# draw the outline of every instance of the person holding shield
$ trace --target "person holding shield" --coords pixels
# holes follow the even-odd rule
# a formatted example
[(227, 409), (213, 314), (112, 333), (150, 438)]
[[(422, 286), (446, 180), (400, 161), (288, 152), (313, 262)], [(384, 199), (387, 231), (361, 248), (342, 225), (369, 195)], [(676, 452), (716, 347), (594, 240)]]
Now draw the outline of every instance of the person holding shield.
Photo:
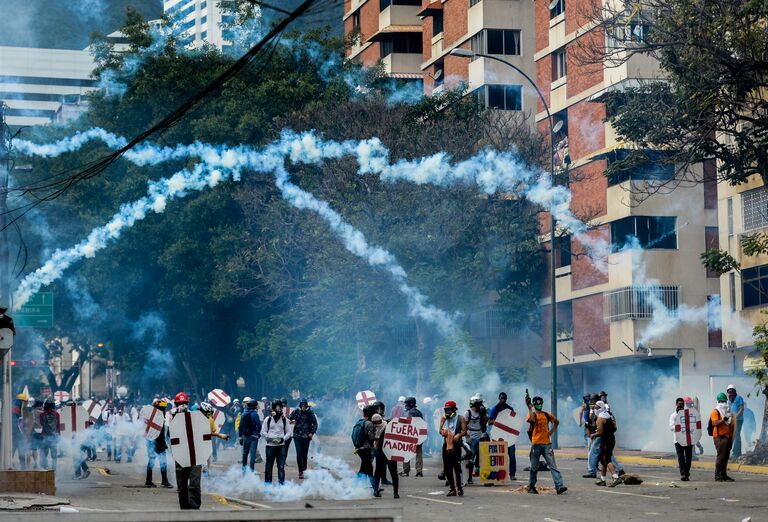
[[(498, 402), (496, 405), (492, 406), (488, 413), (488, 425), (493, 426), (499, 413), (507, 409), (514, 413), (514, 408), (507, 403), (507, 395), (504, 391), (498, 394)], [(515, 444), (508, 445), (509, 476), (512, 481), (516, 480), (516, 467)]]
[(393, 493), (395, 499), (399, 499), (399, 481), (397, 471), (397, 463), (387, 458), (383, 450), (384, 435), (387, 424), (379, 413), (374, 413), (370, 419), (374, 427), (375, 432), (374, 439), (374, 447), (376, 451), (375, 462), (374, 483), (373, 488), (375, 497), (381, 497), (381, 489), (379, 488), (382, 479), (385, 475), (385, 470), (388, 469), (392, 478)]
[[(168, 481), (166, 452), (168, 448), (166, 437), (166, 427), (165, 424), (153, 440), (146, 440), (146, 445), (148, 458), (145, 487), (150, 488), (158, 487), (152, 481), (153, 470), (155, 461), (159, 459), (159, 463), (162, 481), (161, 484), (164, 488), (173, 488), (172, 484)], [(167, 406), (167, 402), (162, 399), (154, 399), (152, 407), (159, 411), (160, 418), (164, 418)]]
[[(179, 502), (181, 510), (188, 509), (200, 509), (201, 503), (201, 484), (202, 466), (198, 464), (191, 466), (183, 467), (176, 461), (175, 468)], [(183, 392), (178, 392), (174, 399), (174, 403), (175, 407), (172, 413), (172, 418), (179, 414), (190, 411), (189, 404), (189, 398), (187, 394)]]
[(450, 489), (446, 496), (463, 496), (461, 464), (462, 439), (467, 435), (467, 422), (464, 416), (458, 415), (456, 402), (450, 400), (445, 402), (443, 410), (444, 414), (441, 419), (439, 431), (444, 440), (442, 447), (443, 468)]
[[(693, 445), (681, 446), (673, 436), (678, 461), (678, 465), (681, 477), (681, 481), (689, 481), (691, 465), (692, 465), (693, 449)], [(675, 432), (679, 414), (685, 409), (685, 400), (679, 396), (675, 402), (675, 411), (671, 414), (669, 423), (670, 429), (673, 433)]]
[[(402, 416), (407, 417), (412, 417), (423, 418), (423, 414), (417, 407), (417, 402), (415, 397), (408, 397), (403, 401), (405, 409), (405, 415), (393, 416), (395, 418)], [(418, 444), (415, 460), (416, 477), (423, 477), (423, 444)], [(410, 472), (410, 461), (406, 462), (403, 462), (403, 470), (399, 476), (408, 477)]]

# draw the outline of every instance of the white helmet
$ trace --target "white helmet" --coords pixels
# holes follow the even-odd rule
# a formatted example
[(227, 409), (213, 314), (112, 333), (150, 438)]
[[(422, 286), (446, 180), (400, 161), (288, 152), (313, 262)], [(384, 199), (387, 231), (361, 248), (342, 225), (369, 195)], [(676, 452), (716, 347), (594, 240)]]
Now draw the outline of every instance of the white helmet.
[(423, 400), (423, 404), (426, 405), (427, 405), (433, 402), (433, 399), (430, 397), (425, 397)]
[(482, 400), (482, 398), (477, 394), (470, 398), (470, 404), (472, 404), (476, 402), (481, 402)]
[(726, 391), (728, 391), (732, 389), (733, 389), (735, 392), (736, 388), (734, 384), (729, 384), (726, 389)]
[(398, 402), (405, 402), (405, 396), (399, 396), (398, 398)]
[(253, 400), (250, 397), (246, 396), (245, 398), (244, 396), (243, 403), (247, 403), (251, 400)]
[(212, 414), (214, 410), (213, 406), (210, 403), (206, 402), (201, 402), (199, 406), (200, 411), (207, 415)]

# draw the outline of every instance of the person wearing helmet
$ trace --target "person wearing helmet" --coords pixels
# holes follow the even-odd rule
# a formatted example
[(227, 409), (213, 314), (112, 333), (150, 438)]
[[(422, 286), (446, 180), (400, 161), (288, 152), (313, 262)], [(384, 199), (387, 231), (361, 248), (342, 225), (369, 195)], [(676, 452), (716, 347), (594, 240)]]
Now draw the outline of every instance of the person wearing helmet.
[[(200, 509), (202, 499), (201, 494), (201, 487), (202, 465), (189, 466), (183, 467), (176, 461), (175, 466), (176, 479), (180, 509)], [(174, 407), (171, 413), (173, 419), (177, 415), (186, 413), (192, 411), (189, 404), (189, 396), (183, 392), (178, 392), (174, 399)]]
[(445, 402), (443, 410), (444, 414), (441, 418), (439, 431), (444, 440), (442, 448), (443, 469), (450, 488), (446, 496), (464, 496), (463, 488), (461, 466), (461, 441), (467, 434), (467, 423), (465, 417), (461, 416), (457, 413), (457, 406), (455, 402), (450, 400)]
[(392, 418), (398, 418), (406, 416), (406, 411), (405, 404), (406, 396), (400, 396), (396, 405), (392, 408), (391, 412), (392, 414)]
[[(211, 437), (223, 440), (229, 440), (229, 435), (221, 433), (218, 430), (215, 422), (213, 418), (214, 408), (212, 404), (204, 401), (200, 403), (198, 408), (209, 421)], [(212, 459), (213, 457), (213, 451), (212, 455), (208, 458), (205, 466), (203, 466), (203, 472), (204, 476), (208, 477)]]
[[(417, 402), (415, 397), (408, 397), (404, 399), (405, 416), (412, 417), (425, 418), (417, 406)], [(423, 444), (418, 444), (415, 459), (416, 477), (423, 477)], [(399, 476), (408, 477), (410, 472), (410, 462), (403, 462), (403, 470)]]
[(538, 494), (536, 487), (540, 458), (543, 456), (551, 472), (557, 495), (564, 494), (567, 490), (563, 483), (562, 476), (557, 467), (551, 442), (551, 436), (559, 425), (558, 419), (550, 413), (543, 410), (543, 400), (539, 395), (530, 400), (526, 400), (529, 411), (527, 421), (530, 425), (528, 434), (532, 444), (530, 452), (530, 475), (527, 493)]
[[(251, 399), (245, 404), (246, 408), (241, 417), (238, 429), (239, 443), (242, 447), (242, 472), (246, 473), (246, 465), (248, 465), (253, 474), (255, 471), (255, 464), (257, 461), (257, 445), (260, 437), (262, 426), (262, 422), (257, 410), (257, 400)], [(250, 456), (250, 463), (248, 464), (249, 454)]]
[(735, 427), (732, 439), (733, 439), (732, 453), (731, 458), (739, 458), (742, 454), (742, 446), (741, 435), (743, 424), (744, 414), (746, 405), (744, 399), (737, 392), (734, 384), (729, 384), (726, 390), (726, 394), (728, 398), (728, 405), (732, 414), (734, 417)]
[(728, 396), (721, 392), (716, 396), (717, 405), (710, 414), (710, 419), (708, 428), (708, 432), (711, 433), (716, 450), (715, 475), (715, 481), (724, 481), (731, 482), (735, 480), (727, 475), (727, 466), (732, 445), (736, 426), (735, 416), (728, 404)]
[(60, 415), (55, 409), (55, 401), (52, 396), (45, 399), (43, 410), (40, 414), (39, 421), (42, 428), (41, 437), (41, 464), (43, 469), (48, 469), (48, 455), (50, 454), (52, 462), (52, 466), (50, 469), (56, 470), (58, 451), (58, 443), (60, 436)]
[(479, 445), (482, 434), (486, 432), (488, 420), (487, 412), (481, 395), (477, 394), (470, 399), (470, 407), (466, 412), (464, 417), (467, 422), (467, 427), (469, 435), (469, 441), (471, 445), (472, 460), (468, 461), (467, 466), (468, 473), (467, 482), (469, 484), (473, 483), (472, 478), (479, 476)]
[(274, 464), (277, 463), (278, 473), (278, 481), (280, 485), (284, 484), (285, 478), (285, 466), (286, 454), (283, 449), (288, 440), (292, 439), (292, 425), (287, 420), (283, 414), (282, 403), (278, 398), (272, 402), (272, 409), (271, 414), (262, 424), (261, 435), (266, 441), (266, 457), (264, 477), (264, 482), (271, 484)]
[(162, 423), (162, 426), (157, 436), (152, 440), (147, 439), (146, 444), (148, 459), (146, 474), (145, 488), (156, 488), (157, 486), (153, 483), (152, 478), (155, 461), (159, 460), (161, 475), (161, 485), (165, 488), (173, 488), (168, 479), (167, 470), (167, 461), (166, 452), (168, 448), (166, 437), (165, 414), (168, 404), (164, 399), (155, 399), (151, 406), (158, 411), (156, 418), (158, 418), (158, 424)]
[(302, 397), (299, 402), (299, 408), (292, 411), (289, 416), (289, 420), (293, 425), (293, 437), (295, 441), (296, 455), (298, 470), (298, 479), (304, 479), (304, 471), (306, 471), (308, 463), (308, 454), (310, 443), (316, 432), (318, 427), (317, 418), (310, 408), (307, 399)]

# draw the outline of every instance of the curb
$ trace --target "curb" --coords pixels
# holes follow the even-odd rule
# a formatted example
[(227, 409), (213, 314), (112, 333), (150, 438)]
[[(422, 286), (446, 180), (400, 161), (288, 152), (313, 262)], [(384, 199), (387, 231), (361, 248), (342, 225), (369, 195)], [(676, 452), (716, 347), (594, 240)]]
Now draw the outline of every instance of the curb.
[[(677, 468), (677, 460), (672, 458), (658, 458), (634, 456), (630, 455), (616, 455), (617, 459), (622, 463)], [(753, 465), (737, 463), (728, 463), (728, 470), (735, 472), (768, 475), (768, 466), (764, 465)], [(697, 469), (714, 471), (714, 462), (707, 462), (693, 461), (692, 468)], [(581, 454), (557, 451), (556, 455), (565, 458), (584, 458), (586, 453)], [(527, 452), (516, 452), (516, 455), (527, 456)]]

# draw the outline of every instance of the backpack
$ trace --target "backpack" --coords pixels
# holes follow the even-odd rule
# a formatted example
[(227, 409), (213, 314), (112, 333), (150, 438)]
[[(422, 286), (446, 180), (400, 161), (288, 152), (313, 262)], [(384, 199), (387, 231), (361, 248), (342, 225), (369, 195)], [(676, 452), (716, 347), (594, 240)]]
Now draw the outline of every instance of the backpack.
[(44, 413), (42, 421), (42, 434), (45, 436), (54, 436), (59, 434), (59, 423), (56, 416), (55, 412), (50, 411)]
[[(709, 436), (713, 436), (714, 434), (714, 429), (715, 427), (712, 422), (711, 415), (710, 417), (707, 426), (707, 432)], [(721, 417), (719, 410), (718, 412), (718, 421)]]
[(352, 432), (351, 436), (353, 444), (356, 449), (362, 448), (365, 444), (367, 440), (367, 437), (365, 433), (365, 419), (359, 419), (354, 426)]

